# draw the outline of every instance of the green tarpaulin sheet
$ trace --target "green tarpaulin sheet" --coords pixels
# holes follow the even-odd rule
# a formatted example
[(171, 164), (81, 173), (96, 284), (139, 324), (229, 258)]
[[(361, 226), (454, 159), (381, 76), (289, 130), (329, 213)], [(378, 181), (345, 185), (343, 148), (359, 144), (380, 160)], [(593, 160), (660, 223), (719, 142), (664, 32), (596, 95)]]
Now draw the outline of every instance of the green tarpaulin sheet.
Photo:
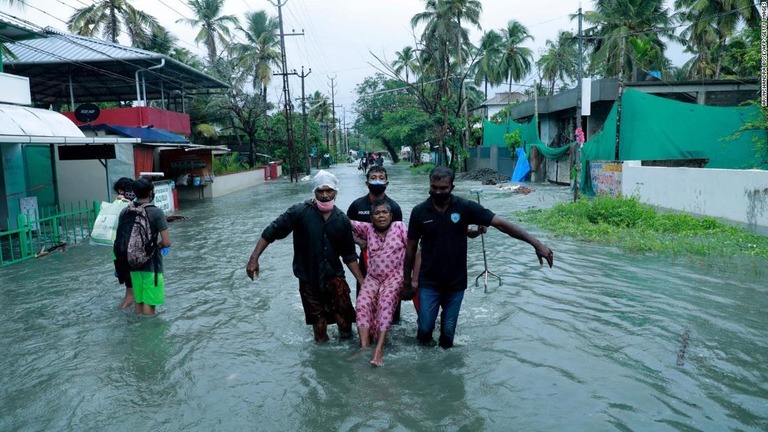
[[(760, 138), (765, 142), (765, 132), (748, 131), (733, 137), (745, 123), (756, 120), (761, 113), (757, 107), (713, 107), (675, 101), (630, 89), (623, 92), (620, 125), (619, 160), (670, 160), (704, 158), (709, 160), (705, 168), (738, 169), (767, 168), (765, 151), (759, 152), (755, 139)], [(602, 130), (585, 143), (581, 151), (582, 173), (579, 184), (582, 190), (588, 194), (594, 193), (590, 183), (589, 162), (593, 160), (615, 160), (616, 138), (616, 119), (617, 107), (615, 103)]]

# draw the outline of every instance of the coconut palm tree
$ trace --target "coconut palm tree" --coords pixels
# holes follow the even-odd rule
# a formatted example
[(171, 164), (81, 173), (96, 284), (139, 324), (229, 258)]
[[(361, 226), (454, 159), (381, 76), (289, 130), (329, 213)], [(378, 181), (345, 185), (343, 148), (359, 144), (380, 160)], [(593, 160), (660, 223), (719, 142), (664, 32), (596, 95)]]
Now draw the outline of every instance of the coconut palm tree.
[(462, 46), (470, 46), (468, 30), (462, 27), (462, 22), (468, 23), (480, 28), (479, 17), (483, 7), (478, 0), (426, 0), (426, 10), (413, 16), (411, 20), (412, 28), (424, 24), (425, 28), (421, 38), (424, 45), (428, 46), (433, 53), (436, 69), (446, 75), (449, 71), (452, 54), (460, 55)]
[(317, 122), (321, 123), (329, 121), (331, 117), (331, 112), (330, 101), (328, 97), (318, 91), (316, 91), (307, 97), (308, 116)]
[(178, 39), (171, 33), (167, 29), (160, 27), (151, 32), (147, 37), (140, 40), (135, 44), (136, 47), (142, 49), (170, 56), (176, 46)]
[(753, 27), (758, 24), (760, 15), (754, 2), (750, 0), (675, 0), (675, 7), (678, 11), (675, 17), (679, 22), (690, 24), (681, 32), (681, 40), (687, 51), (695, 55), (691, 62), (689, 71), (699, 78), (719, 78), (724, 56), (727, 50), (728, 39), (734, 35), (740, 23), (745, 23)]
[(502, 51), (500, 61), (500, 73), (507, 79), (510, 93), (513, 82), (518, 82), (531, 72), (533, 60), (532, 49), (522, 46), (525, 42), (534, 40), (524, 25), (516, 20), (510, 20), (505, 28), (500, 30), (502, 38)]
[(556, 82), (560, 81), (565, 85), (578, 76), (577, 65), (578, 56), (577, 47), (577, 40), (571, 32), (565, 31), (559, 31), (556, 41), (547, 40), (545, 44), (546, 50), (537, 63), (542, 79), (548, 83), (548, 94), (554, 94)]
[(245, 63), (246, 69), (253, 70), (253, 85), (261, 88), (262, 97), (266, 102), (267, 87), (271, 80), (273, 66), (280, 66), (281, 53), (277, 36), (279, 22), (273, 17), (268, 17), (265, 11), (257, 11), (245, 13), (245, 27), (237, 26), (238, 30), (243, 34), (246, 42), (232, 45), (231, 49), (233, 54)]
[(411, 46), (405, 46), (402, 50), (395, 53), (397, 58), (392, 63), (392, 67), (394, 68), (394, 72), (399, 75), (403, 72), (405, 73), (406, 82), (410, 82), (409, 77), (409, 72), (415, 72), (418, 67), (416, 52)]
[[(439, 147), (438, 165), (444, 165), (445, 147), (445, 138), (449, 135), (448, 112), (448, 102), (452, 96), (451, 78), (457, 66), (462, 67), (464, 62), (467, 57), (463, 55), (470, 46), (467, 28), (462, 27), (465, 22), (480, 28), (479, 21), (482, 4), (476, 0), (425, 0), (425, 11), (414, 15), (411, 20), (412, 28), (424, 24), (424, 31), (421, 37), (423, 65), (425, 69), (433, 72), (439, 82), (433, 95), (435, 101), (434, 108), (428, 114), (432, 115), (440, 113), (439, 118), (435, 125), (435, 134)], [(458, 60), (452, 63), (452, 59)]]
[(134, 46), (146, 40), (152, 32), (161, 27), (155, 18), (141, 10), (136, 8), (127, 0), (99, 0), (90, 5), (76, 10), (67, 22), (68, 29), (77, 34), (90, 37), (100, 33), (106, 40), (117, 44), (119, 35), (124, 31), (129, 36), (131, 44)]
[(662, 59), (666, 48), (664, 41), (675, 39), (668, 10), (663, 7), (663, 0), (595, 0), (595, 11), (587, 11), (584, 15), (584, 19), (591, 27), (585, 29), (584, 34), (592, 52), (590, 69), (593, 71), (600, 70), (604, 76), (616, 76), (627, 78), (634, 67), (645, 69), (658, 69), (663, 65), (649, 64), (639, 64), (628, 41), (631, 37), (641, 42), (641, 47), (649, 43), (654, 55), (645, 54), (647, 58)]
[(479, 84), (484, 81), (484, 91), (485, 99), (488, 99), (488, 85), (498, 85), (502, 83), (504, 79), (499, 66), (501, 61), (502, 47), (502, 37), (500, 33), (494, 30), (491, 30), (483, 34), (480, 41), (477, 59), (472, 66), (472, 71), (475, 78), (475, 84)]
[(228, 46), (232, 38), (232, 34), (229, 27), (231, 25), (235, 27), (239, 24), (238, 19), (232, 15), (222, 15), (223, 10), (224, 0), (187, 0), (188, 5), (194, 14), (195, 18), (183, 18), (176, 21), (188, 24), (193, 27), (199, 27), (200, 29), (195, 38), (196, 43), (204, 42), (208, 55), (209, 65), (214, 65), (218, 58), (219, 52), (217, 45), (217, 41), (224, 46)]

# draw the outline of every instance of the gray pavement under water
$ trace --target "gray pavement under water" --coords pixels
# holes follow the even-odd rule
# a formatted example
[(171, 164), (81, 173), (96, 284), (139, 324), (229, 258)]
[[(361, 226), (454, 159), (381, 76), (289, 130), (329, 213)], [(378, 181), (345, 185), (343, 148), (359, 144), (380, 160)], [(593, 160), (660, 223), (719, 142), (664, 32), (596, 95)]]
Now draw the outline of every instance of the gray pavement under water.
[[(114, 277), (108, 248), (86, 244), (0, 270), (0, 430), (221, 431), (451, 430), (486, 431), (533, 430), (643, 430), (768, 431), (768, 313), (768, 288), (762, 273), (753, 268), (630, 254), (611, 248), (552, 237), (538, 227), (523, 225), (555, 251), (555, 268), (540, 268), (531, 247), (491, 229), (485, 237), (489, 269), (503, 278), (504, 285), (474, 288), (472, 281), (483, 269), (480, 239), (469, 241), (469, 287), (459, 319), (457, 346), (449, 351), (415, 344), (415, 315), (411, 303), (404, 303), (402, 324), (393, 328), (382, 368), (371, 368), (366, 357), (347, 360), (357, 349), (357, 341), (339, 341), (332, 327), (330, 344), (314, 344), (311, 329), (304, 324), (297, 283), (291, 272), (291, 239), (272, 243), (261, 260), (262, 274), (254, 283), (245, 276), (245, 263), (263, 228), (289, 206), (310, 196), (310, 185), (283, 179), (216, 199), (183, 204), (181, 213), (189, 219), (172, 223), (173, 252), (166, 258), (166, 303), (152, 319), (116, 310), (123, 294)], [(533, 207), (548, 207), (571, 196), (568, 188), (536, 183), (532, 194), (518, 195), (473, 181), (458, 181), (455, 193), (472, 199), (472, 188), (483, 188), (482, 204), (515, 222), (514, 211)], [(428, 177), (411, 174), (406, 167), (390, 167), (390, 195), (402, 205), (406, 221), (413, 206), (427, 197)], [(341, 182), (338, 204), (344, 211), (352, 200), (366, 192), (363, 176), (352, 164), (333, 167)]]

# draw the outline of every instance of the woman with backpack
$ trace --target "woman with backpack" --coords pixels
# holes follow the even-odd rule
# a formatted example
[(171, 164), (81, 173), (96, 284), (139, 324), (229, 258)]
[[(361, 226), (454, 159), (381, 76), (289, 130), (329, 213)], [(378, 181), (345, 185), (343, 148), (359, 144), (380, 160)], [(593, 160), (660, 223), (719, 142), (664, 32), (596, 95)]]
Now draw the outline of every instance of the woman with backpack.
[(162, 210), (151, 204), (154, 198), (154, 185), (143, 177), (134, 182), (133, 189), (136, 199), (121, 214), (119, 219), (114, 248), (116, 259), (129, 268), (135, 303), (135, 314), (154, 315), (156, 306), (164, 303), (163, 260), (161, 250), (168, 251), (171, 245), (167, 221)]

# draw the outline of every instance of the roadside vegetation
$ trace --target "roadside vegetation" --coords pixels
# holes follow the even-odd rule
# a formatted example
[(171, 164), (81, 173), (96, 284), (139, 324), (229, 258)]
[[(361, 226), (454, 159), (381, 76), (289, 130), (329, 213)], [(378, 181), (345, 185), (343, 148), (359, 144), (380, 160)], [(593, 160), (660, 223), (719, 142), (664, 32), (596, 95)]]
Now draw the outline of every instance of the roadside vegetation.
[(435, 166), (433, 164), (429, 163), (425, 163), (417, 166), (411, 166), (410, 170), (412, 174), (422, 175), (428, 175)]
[(639, 202), (636, 198), (616, 198), (600, 196), (593, 199), (582, 199), (576, 202), (558, 204), (549, 210), (531, 209), (519, 213), (521, 220), (533, 223), (560, 236), (568, 236), (579, 240), (615, 246), (634, 253), (649, 253), (662, 255), (723, 258), (730, 257), (748, 257), (768, 258), (768, 238), (721, 222), (711, 217), (698, 218), (687, 214), (660, 212), (653, 207)]

